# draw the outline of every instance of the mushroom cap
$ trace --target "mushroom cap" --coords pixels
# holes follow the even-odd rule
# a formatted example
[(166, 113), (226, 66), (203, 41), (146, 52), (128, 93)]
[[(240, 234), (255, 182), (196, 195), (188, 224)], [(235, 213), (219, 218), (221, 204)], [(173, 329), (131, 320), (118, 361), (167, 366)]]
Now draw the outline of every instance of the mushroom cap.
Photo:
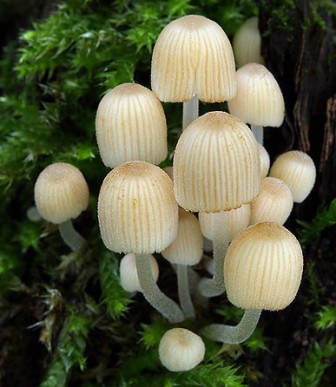
[(227, 226), (226, 232), (228, 233), (228, 240), (231, 241), (235, 236), (238, 233), (247, 227), (248, 227), (250, 220), (250, 204), (245, 204), (241, 206), (241, 207), (227, 211), (223, 211), (214, 213), (204, 212), (199, 212), (199, 221), (202, 233), (208, 240), (213, 240), (213, 218), (215, 217), (222, 216), (226, 218), (226, 222)]
[(289, 188), (293, 196), (294, 202), (299, 203), (306, 199), (315, 184), (316, 176), (316, 168), (313, 161), (309, 155), (301, 151), (294, 150), (282, 154), (276, 159), (271, 167), (270, 176), (283, 180)]
[(184, 130), (177, 144), (174, 157), (174, 190), (177, 201), (184, 209), (195, 212), (199, 211), (214, 212), (233, 209), (250, 202), (259, 193), (260, 177), (260, 162), (258, 145), (250, 129), (236, 117), (224, 112), (210, 112), (196, 119)]
[(222, 102), (230, 99), (236, 94), (235, 66), (233, 52), (230, 42), (222, 28), (216, 23), (205, 17), (196, 15), (187, 15), (171, 22), (161, 32), (153, 49), (151, 77), (152, 89), (161, 101), (170, 102), (186, 102), (196, 95), (201, 101), (210, 102)]
[(266, 177), (262, 179), (259, 195), (251, 202), (251, 213), (250, 224), (253, 224), (261, 222), (274, 222), (280, 224), (284, 224), (291, 212), (293, 207), (293, 198), (289, 188), (282, 180), (271, 177)]
[[(139, 280), (137, 272), (136, 263), (136, 255), (133, 253), (129, 253), (121, 259), (119, 268), (120, 270), (120, 283), (123, 289), (128, 292), (142, 292), (142, 289)], [(152, 255), (148, 257), (151, 261), (151, 267), (153, 276), (156, 282), (159, 276), (159, 267), (157, 261)]]
[(125, 162), (133, 160), (140, 160), (155, 164), (162, 162), (167, 156), (168, 151), (167, 144), (167, 129), (166, 120), (163, 108), (159, 100), (152, 91), (143, 86), (133, 83), (126, 83), (118, 86), (108, 92), (101, 100), (98, 107), (96, 117), (96, 134), (98, 146), (103, 163), (108, 167), (112, 168)]
[(162, 338), (159, 345), (159, 355), (162, 365), (170, 371), (174, 372), (187, 371), (192, 369), (198, 365), (204, 358), (205, 348), (203, 341), (198, 335), (184, 328), (174, 328), (167, 331)]
[(258, 17), (253, 17), (246, 20), (239, 28), (234, 35), (233, 40), (233, 49), (236, 60), (238, 67), (241, 67), (249, 63), (255, 63), (264, 64), (264, 60), (261, 54), (261, 37), (260, 32), (258, 26)]
[(263, 65), (255, 63), (249, 63), (237, 70), (237, 93), (235, 97), (229, 101), (228, 105), (230, 113), (240, 118), (243, 122), (258, 126), (262, 126), (279, 127), (283, 122), (285, 114), (285, 107), (282, 93), (278, 84), (271, 72)]
[(51, 164), (44, 169), (37, 178), (34, 189), (35, 203), (38, 211), (43, 218), (48, 221), (56, 224), (60, 224), (72, 218), (77, 218), (81, 212), (87, 208), (89, 200), (89, 189), (84, 177), (80, 170), (71, 164), (59, 162)]
[(302, 278), (303, 262), (302, 250), (298, 241), (287, 229), (277, 223), (265, 222), (251, 226), (237, 235), (228, 248), (224, 264), (224, 281), (229, 301), (238, 307), (245, 309), (268, 310), (280, 310), (286, 307), (292, 302), (296, 295)]
[(195, 215), (180, 208), (179, 212), (178, 233), (176, 238), (166, 249), (161, 252), (162, 256), (174, 264), (191, 265), (189, 266), (199, 263), (203, 255), (203, 235), (202, 235), (199, 222)]
[(270, 165), (270, 157), (265, 147), (259, 143), (258, 144), (260, 152), (260, 156), (261, 174), (261, 178), (262, 178), (266, 177), (269, 171)]
[(167, 174), (157, 166), (142, 161), (126, 162), (112, 170), (105, 178), (101, 187), (98, 199), (98, 216), (101, 235), (105, 246), (112, 251), (123, 253), (150, 254), (161, 251), (169, 245), (177, 236), (178, 218), (178, 207), (173, 192), (173, 183)]

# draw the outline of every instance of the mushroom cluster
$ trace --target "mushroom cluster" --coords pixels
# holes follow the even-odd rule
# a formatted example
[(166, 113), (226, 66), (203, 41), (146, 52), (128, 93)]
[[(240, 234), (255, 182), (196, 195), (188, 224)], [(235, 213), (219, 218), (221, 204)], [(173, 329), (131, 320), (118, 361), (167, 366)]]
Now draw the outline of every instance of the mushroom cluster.
[[(211, 324), (200, 329), (200, 334), (223, 343), (240, 343), (250, 337), (263, 310), (281, 310), (292, 302), (300, 286), (303, 264), (302, 250), (295, 236), (283, 226), (295, 203), (301, 203), (312, 190), (316, 176), (315, 164), (306, 153), (296, 150), (281, 154), (270, 167), (270, 158), (263, 144), (263, 127), (279, 127), (284, 121), (285, 105), (279, 85), (260, 57), (260, 40), (256, 18), (251, 19), (239, 31), (233, 42), (238, 51), (234, 55), (229, 39), (218, 24), (202, 16), (189, 15), (169, 23), (160, 34), (153, 50), (151, 78), (152, 91), (136, 83), (122, 84), (106, 93), (99, 104), (96, 117), (96, 137), (102, 161), (110, 170), (103, 181), (98, 198), (98, 221), (102, 240), (107, 249), (124, 255), (120, 263), (120, 285), (128, 292), (140, 292), (153, 307), (173, 324), (196, 318), (197, 311), (193, 303), (193, 298), (221, 296), (226, 290), (228, 301), (246, 311), (238, 326)], [(86, 242), (72, 227), (71, 220), (88, 206), (89, 191), (83, 176), (77, 168), (65, 163), (57, 163), (46, 167), (35, 184), (35, 200), (38, 211), (45, 220), (58, 224), (66, 243), (75, 251), (81, 250)], [(182, 328), (174, 328), (164, 335), (160, 344), (159, 355), (163, 365), (171, 371), (186, 371), (196, 366), (204, 358), (204, 344), (199, 335)], [(159, 166), (168, 156), (166, 117), (161, 102), (183, 102), (182, 132), (174, 152), (173, 165), (164, 170)], [(169, 261), (177, 274), (177, 302), (165, 294), (158, 287), (160, 255)], [(211, 241), (213, 252), (213, 278), (202, 278), (206, 264), (202, 262), (204, 238)], [(198, 117), (198, 100), (211, 103), (228, 101), (229, 112), (212, 111)], [(234, 56), (242, 67), (235, 71)], [(242, 55), (245, 46), (249, 47), (249, 55)]]

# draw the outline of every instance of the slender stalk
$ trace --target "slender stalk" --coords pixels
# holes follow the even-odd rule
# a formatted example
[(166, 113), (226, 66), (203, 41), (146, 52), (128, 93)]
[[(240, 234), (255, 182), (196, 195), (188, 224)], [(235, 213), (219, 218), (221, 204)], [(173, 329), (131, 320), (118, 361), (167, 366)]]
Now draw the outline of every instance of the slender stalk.
[(195, 319), (195, 310), (192, 301), (190, 293), (190, 289), (188, 275), (188, 266), (186, 265), (177, 264), (178, 291), (179, 299), (182, 310), (186, 318)]
[(212, 217), (213, 241), (214, 272), (213, 279), (204, 279), (200, 284), (200, 290), (203, 295), (207, 297), (212, 297), (217, 296), (221, 294), (225, 291), (224, 278), (223, 269), (224, 271), (224, 260), (229, 241), (228, 239), (226, 214), (225, 212), (215, 213)]
[(71, 250), (77, 252), (79, 251), (85, 246), (86, 242), (84, 238), (74, 229), (73, 224), (71, 219), (59, 224), (59, 231), (64, 241)]
[(180, 322), (184, 320), (184, 315), (182, 311), (178, 305), (172, 300), (164, 294), (160, 290), (156, 283), (152, 273), (149, 255), (140, 255), (136, 254), (136, 264), (139, 281), (142, 289), (143, 294), (146, 299), (151, 305), (154, 308), (159, 312), (172, 323), (176, 323)]
[(191, 99), (183, 103), (183, 115), (182, 126), (183, 130), (193, 121), (197, 118), (198, 118), (199, 110), (199, 101), (197, 96), (195, 96)]
[(259, 126), (251, 125), (251, 129), (258, 143), (261, 143), (259, 144), (263, 145), (263, 139), (264, 131), (263, 126)]
[(224, 343), (229, 344), (238, 344), (243, 342), (251, 336), (255, 329), (259, 320), (261, 314), (261, 310), (245, 310), (244, 314), (240, 322), (236, 326), (232, 326), (221, 324), (211, 324), (205, 327), (201, 330), (201, 334), (210, 339)]

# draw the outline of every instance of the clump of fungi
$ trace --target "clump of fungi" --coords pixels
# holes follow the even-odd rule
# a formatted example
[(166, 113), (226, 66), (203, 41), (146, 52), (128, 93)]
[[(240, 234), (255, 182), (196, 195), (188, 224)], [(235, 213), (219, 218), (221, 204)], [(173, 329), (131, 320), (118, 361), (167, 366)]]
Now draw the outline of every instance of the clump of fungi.
[[(237, 326), (210, 324), (200, 329), (199, 334), (224, 343), (239, 343), (249, 338), (258, 322), (262, 310), (281, 310), (292, 302), (300, 286), (303, 264), (301, 247), (295, 236), (283, 226), (294, 204), (302, 202), (313, 188), (316, 176), (315, 164), (306, 153), (294, 150), (280, 155), (270, 168), (270, 158), (263, 144), (263, 126), (280, 126), (284, 120), (285, 106), (279, 85), (260, 57), (260, 39), (256, 18), (249, 20), (235, 35), (236, 56), (242, 67), (236, 72), (231, 44), (225, 33), (218, 24), (202, 16), (188, 15), (172, 22), (163, 29), (153, 49), (151, 80), (153, 91), (134, 83), (122, 84), (105, 94), (99, 105), (96, 118), (96, 135), (102, 161), (111, 170), (103, 180), (98, 199), (98, 217), (101, 236), (106, 248), (125, 255), (120, 264), (121, 284), (127, 292), (140, 291), (151, 305), (171, 323), (176, 324), (197, 316), (192, 298), (221, 296), (225, 293), (232, 304), (245, 310), (243, 318)], [(41, 217), (58, 225), (65, 242), (77, 252), (85, 245), (84, 240), (72, 227), (71, 219), (79, 215), (88, 205), (88, 187), (79, 169), (65, 163), (55, 163), (42, 171), (35, 185), (35, 202)], [(188, 371), (203, 360), (205, 348), (201, 338), (189, 330), (178, 327), (167, 331), (160, 342), (159, 356), (163, 365), (170, 371)], [(168, 157), (166, 118), (161, 102), (183, 102), (183, 130), (175, 149), (173, 165), (163, 170), (158, 165)], [(178, 303), (163, 293), (157, 284), (159, 268), (153, 253), (161, 255), (172, 263), (177, 275)], [(213, 277), (200, 279), (202, 272), (203, 236), (212, 241), (214, 269)], [(213, 111), (198, 117), (199, 100), (206, 102), (228, 102), (230, 114), (223, 111)], [(249, 63), (239, 50), (250, 45), (254, 47), (249, 56), (259, 63)]]

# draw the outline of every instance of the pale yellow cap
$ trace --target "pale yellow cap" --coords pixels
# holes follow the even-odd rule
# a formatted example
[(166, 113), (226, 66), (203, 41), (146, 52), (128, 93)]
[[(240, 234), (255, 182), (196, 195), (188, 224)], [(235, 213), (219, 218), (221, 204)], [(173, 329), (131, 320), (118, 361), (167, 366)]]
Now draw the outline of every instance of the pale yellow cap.
[(228, 248), (224, 264), (224, 280), (228, 298), (231, 303), (243, 309), (270, 310), (281, 310), (288, 306), (295, 297), (301, 282), (303, 266), (302, 250), (298, 241), (288, 230), (279, 224), (265, 222), (251, 226), (237, 235)]
[(162, 251), (177, 237), (178, 217), (178, 207), (173, 192), (173, 183), (167, 174), (157, 166), (142, 161), (126, 162), (115, 168), (106, 176), (101, 187), (98, 200), (98, 216), (101, 235), (106, 248), (119, 253), (126, 253), (133, 252), (137, 254), (149, 254)]
[(259, 143), (258, 144), (260, 152), (260, 160), (261, 174), (261, 178), (262, 178), (266, 177), (269, 171), (270, 165), (270, 157), (265, 147)]
[(246, 20), (239, 28), (234, 35), (233, 40), (233, 49), (236, 60), (238, 67), (241, 67), (249, 63), (255, 63), (264, 64), (264, 60), (261, 55), (261, 37), (260, 32), (258, 26), (258, 17), (253, 17)]
[(229, 101), (228, 105), (230, 113), (238, 117), (244, 122), (257, 126), (269, 127), (279, 127), (283, 122), (285, 114), (285, 107), (282, 93), (278, 84), (271, 72), (263, 65), (255, 63), (250, 63), (237, 70), (237, 93), (235, 97)]
[[(120, 283), (123, 289), (128, 292), (142, 292), (142, 289), (139, 280), (137, 272), (136, 263), (136, 257), (134, 253), (129, 253), (121, 259), (119, 268), (120, 270)], [(154, 278), (155, 282), (157, 282), (159, 275), (159, 267), (157, 262), (155, 258), (151, 255), (147, 258), (150, 259), (152, 274)]]
[(294, 150), (294, 151), (285, 152), (277, 158), (271, 167), (270, 176), (278, 178), (284, 181), (288, 186), (293, 196), (294, 202), (301, 203), (310, 193), (315, 183), (316, 177), (316, 169), (313, 161), (309, 155), (301, 151)]
[(274, 222), (283, 225), (291, 213), (293, 206), (293, 198), (290, 190), (286, 184), (282, 180), (271, 177), (266, 177), (261, 181), (261, 185), (259, 194), (251, 203), (251, 215), (250, 224), (253, 224), (261, 222)]
[(153, 50), (151, 76), (152, 89), (162, 102), (186, 102), (196, 95), (201, 101), (210, 102), (220, 102), (231, 99), (236, 94), (235, 66), (233, 52), (230, 42), (222, 28), (216, 23), (202, 16), (190, 15), (180, 18), (170, 23), (163, 29), (158, 38)]
[(171, 263), (185, 265), (194, 265), (200, 262), (203, 255), (203, 235), (202, 235), (199, 222), (195, 215), (180, 208), (179, 212), (178, 233), (176, 238), (166, 249), (161, 252), (162, 256), (171, 262)]
[(167, 128), (165, 115), (161, 103), (152, 91), (138, 84), (132, 83), (126, 83), (116, 87), (107, 93), (102, 99), (99, 104), (96, 116), (96, 134), (98, 146), (103, 163), (108, 167), (112, 168), (125, 162), (135, 160), (146, 161), (157, 165), (167, 157), (168, 150), (167, 145)]
[(237, 208), (244, 204), (249, 203), (259, 193), (260, 177), (260, 168), (259, 149), (256, 141), (250, 129), (236, 117), (224, 112), (210, 112), (193, 121), (183, 132), (177, 144), (174, 157), (174, 190), (177, 201), (182, 208), (195, 212), (200, 211), (215, 212)]
[(79, 169), (72, 165), (67, 163), (55, 163), (48, 166), (41, 172), (36, 181), (34, 190), (35, 202), (38, 211), (43, 218), (48, 221), (57, 224), (62, 223), (72, 218), (77, 218), (81, 212), (87, 208), (89, 200), (89, 191), (88, 186), (83, 175)]
[(173, 372), (187, 371), (192, 369), (198, 365), (204, 358), (205, 350), (205, 346), (201, 337), (186, 329), (182, 328), (174, 328), (167, 331), (162, 338), (159, 345), (159, 355), (162, 365), (170, 371)]
[(250, 204), (245, 204), (241, 206), (241, 207), (227, 211), (223, 211), (214, 213), (208, 212), (199, 212), (199, 221), (203, 235), (209, 240), (213, 240), (213, 221), (215, 217), (225, 217), (227, 226), (226, 231), (228, 233), (227, 237), (230, 242), (233, 239), (235, 235), (247, 227), (248, 227), (250, 219)]

